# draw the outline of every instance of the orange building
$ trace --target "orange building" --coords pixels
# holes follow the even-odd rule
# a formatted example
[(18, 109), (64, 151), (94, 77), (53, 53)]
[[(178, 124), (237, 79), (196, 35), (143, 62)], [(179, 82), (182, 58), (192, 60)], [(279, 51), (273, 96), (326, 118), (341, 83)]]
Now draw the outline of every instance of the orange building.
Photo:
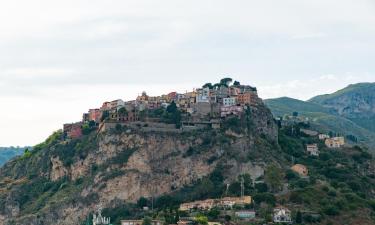
[(242, 105), (251, 105), (256, 104), (258, 96), (257, 98), (257, 95), (255, 93), (247, 92), (239, 94), (238, 94), (237, 98), (237, 102)]
[(308, 175), (308, 171), (307, 167), (301, 164), (296, 164), (290, 168), (292, 169), (292, 170), (297, 173), (301, 176), (306, 176)]

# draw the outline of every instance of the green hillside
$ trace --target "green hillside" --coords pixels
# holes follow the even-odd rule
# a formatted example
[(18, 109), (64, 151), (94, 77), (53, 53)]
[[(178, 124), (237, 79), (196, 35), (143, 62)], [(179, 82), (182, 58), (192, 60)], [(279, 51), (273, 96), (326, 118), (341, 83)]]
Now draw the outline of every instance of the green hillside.
[(318, 104), (303, 101), (287, 97), (283, 97), (281, 98), (265, 100), (266, 105), (270, 108), (274, 116), (282, 116), (286, 114), (291, 114), (294, 112), (298, 112), (303, 114), (307, 116), (308, 115), (324, 116), (325, 115), (330, 114), (328, 109)]
[(319, 104), (324, 107), (328, 109), (333, 111), (341, 116), (346, 118), (352, 121), (358, 125), (370, 131), (375, 132), (375, 83), (361, 83), (357, 84), (354, 84), (347, 87), (334, 93), (318, 96), (311, 99), (307, 102)]
[(343, 89), (337, 91), (331, 94), (327, 94), (321, 95), (311, 98), (311, 99), (307, 101), (310, 102), (318, 104), (324, 104), (324, 103), (342, 96), (345, 95), (353, 93), (367, 93), (370, 91), (374, 91), (375, 89), (375, 83), (358, 83), (356, 84), (352, 84)]
[(375, 146), (375, 133), (368, 130), (353, 121), (346, 118), (342, 116), (336, 114), (335, 111), (312, 102), (307, 102), (291, 98), (283, 97), (284, 98), (271, 99), (265, 100), (266, 105), (270, 108), (275, 117), (284, 116), (282, 115), (288, 114), (290, 115), (294, 112), (298, 112), (300, 116), (305, 116), (310, 118), (312, 122), (311, 125), (316, 129), (322, 132), (327, 132), (331, 131), (337, 133), (341, 133), (345, 135), (353, 135), (357, 138), (360, 143), (373, 147)]

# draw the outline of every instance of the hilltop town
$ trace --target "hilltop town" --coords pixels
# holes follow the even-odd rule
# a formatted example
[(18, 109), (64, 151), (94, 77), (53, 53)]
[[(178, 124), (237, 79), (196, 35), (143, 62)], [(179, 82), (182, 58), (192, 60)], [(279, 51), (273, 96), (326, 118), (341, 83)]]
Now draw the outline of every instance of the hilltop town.
[[(136, 122), (147, 122), (147, 126), (151, 127), (160, 128), (195, 129), (210, 126), (213, 128), (219, 128), (221, 119), (231, 116), (241, 116), (247, 107), (254, 106), (260, 103), (261, 99), (258, 96), (256, 88), (249, 85), (242, 85), (239, 81), (234, 81), (230, 78), (223, 78), (217, 84), (207, 83), (200, 88), (193, 89), (191, 92), (183, 93), (171, 92), (167, 94), (159, 96), (148, 96), (145, 91), (134, 100), (126, 101), (119, 99), (103, 103), (100, 108), (90, 109), (85, 114), (84, 112), (82, 121), (76, 123), (64, 125), (64, 133), (66, 138), (78, 138), (88, 129), (97, 128), (99, 132), (108, 129), (113, 128), (117, 125), (126, 124), (133, 124)], [(161, 124), (172, 124), (173, 126)]]

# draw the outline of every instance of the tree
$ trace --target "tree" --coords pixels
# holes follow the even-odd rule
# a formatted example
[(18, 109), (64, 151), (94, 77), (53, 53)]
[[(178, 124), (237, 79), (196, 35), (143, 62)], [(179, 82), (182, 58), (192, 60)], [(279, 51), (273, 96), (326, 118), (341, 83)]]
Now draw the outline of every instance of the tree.
[(213, 89), (213, 87), (212, 83), (207, 83), (205, 84), (201, 87), (206, 88)]
[(90, 120), (88, 124), (90, 128), (92, 128), (96, 126), (96, 122), (93, 120), (91, 120), (91, 122)]
[(268, 191), (268, 189), (267, 184), (263, 183), (259, 183), (255, 184), (255, 189), (256, 189), (258, 193), (264, 193)]
[(235, 86), (239, 86), (240, 84), (240, 82), (238, 81), (234, 81), (233, 85)]
[(213, 89), (217, 90), (221, 85), (220, 83), (217, 83), (213, 85)]
[(229, 86), (232, 81), (233, 81), (232, 78), (223, 78), (223, 80), (222, 78), (220, 82), (221, 86)]
[(295, 222), (296, 220), (296, 223), (302, 223), (302, 213), (299, 211), (297, 211), (296, 218)]
[(142, 222), (142, 225), (152, 225), (152, 219), (149, 217), (145, 217)]
[(109, 112), (107, 111), (103, 111), (102, 113), (101, 120), (102, 122), (106, 120), (109, 116)]
[(127, 116), (128, 114), (128, 113), (125, 107), (121, 107), (118, 111), (118, 115), (121, 116)]
[(92, 130), (92, 128), (90, 128), (89, 124), (84, 124), (82, 127), (82, 133), (85, 135), (89, 134)]
[(281, 169), (276, 166), (272, 164), (267, 167), (265, 173), (265, 181), (272, 191), (278, 191), (282, 185), (283, 174), (282, 173)]
[(166, 118), (170, 123), (174, 123), (176, 126), (176, 128), (180, 128), (181, 124), (181, 113), (179, 109), (177, 107), (176, 103), (173, 101), (167, 108), (167, 113)]
[(167, 106), (167, 112), (170, 113), (175, 113), (177, 110), (177, 106), (175, 102), (173, 100), (171, 104)]
[(147, 206), (149, 202), (148, 199), (144, 198), (146, 197), (141, 197), (137, 202), (138, 207), (142, 208)]
[(208, 219), (207, 217), (202, 215), (198, 215), (195, 219), (196, 222), (201, 225), (207, 225), (208, 223)]

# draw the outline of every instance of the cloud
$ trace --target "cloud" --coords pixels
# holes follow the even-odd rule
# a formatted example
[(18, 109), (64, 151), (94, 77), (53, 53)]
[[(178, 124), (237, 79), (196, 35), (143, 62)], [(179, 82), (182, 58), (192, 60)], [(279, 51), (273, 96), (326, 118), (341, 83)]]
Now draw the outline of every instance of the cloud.
[(281, 84), (271, 85), (265, 85), (258, 88), (263, 98), (275, 98), (285, 96), (292, 97), (297, 99), (306, 100), (318, 95), (332, 93), (345, 87), (350, 84), (362, 82), (375, 82), (375, 75), (365, 74), (354, 76), (350, 74), (339, 75), (331, 74), (327, 74), (308, 79), (304, 80), (292, 80)]
[[(371, 0), (359, 0), (355, 2), (348, 0), (291, 0), (279, 1), (269, 0), (259, 1), (251, 0), (163, 1), (145, 0), (133, 1), (111, 0), (69, 0), (61, 1), (39, 0), (15, 0), (0, 2), (0, 100), (13, 109), (11, 115), (5, 110), (0, 113), (0, 117), (12, 122), (14, 118), (22, 118), (16, 123), (7, 123), (0, 128), (0, 145), (34, 144), (63, 123), (79, 119), (82, 111), (99, 103), (105, 98), (132, 97), (143, 90), (158, 93), (157, 89), (189, 89), (199, 86), (208, 81), (215, 82), (224, 76), (230, 76), (242, 82), (257, 86), (263, 97), (278, 97), (284, 95), (305, 99), (317, 94), (333, 91), (350, 83), (371, 80), (375, 71), (373, 60), (375, 56), (375, 3)], [(29, 135), (33, 127), (38, 127), (38, 134), (33, 137)], [(25, 126), (31, 130), (23, 131)]]

